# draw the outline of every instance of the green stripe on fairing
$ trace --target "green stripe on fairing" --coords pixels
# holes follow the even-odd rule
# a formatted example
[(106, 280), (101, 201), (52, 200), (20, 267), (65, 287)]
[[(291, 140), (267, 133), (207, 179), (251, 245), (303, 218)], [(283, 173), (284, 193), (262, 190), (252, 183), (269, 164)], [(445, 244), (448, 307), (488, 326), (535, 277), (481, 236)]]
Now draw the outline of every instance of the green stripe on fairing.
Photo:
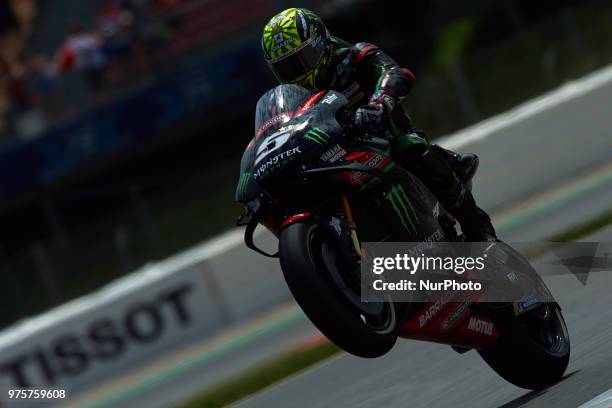
[(304, 136), (304, 138), (312, 141), (318, 144), (323, 144), (328, 142), (330, 137), (327, 133), (318, 128), (314, 128), (307, 132)]
[(304, 137), (304, 138), (312, 141), (318, 144), (321, 144), (321, 142), (320, 142), (316, 139), (308, 134), (307, 133)]
[(245, 172), (241, 177), (239, 184), (238, 190), (241, 195), (244, 194), (245, 191), (248, 184), (248, 181), (250, 178), (251, 173), (249, 172)]
[(241, 177), (239, 185), (239, 193), (242, 194), (243, 190), (244, 181), (245, 177), (245, 175), (244, 173)]
[[(403, 188), (401, 185), (394, 185), (385, 197), (391, 204), (393, 208), (398, 215), (402, 223), (407, 230), (411, 230), (416, 233), (416, 228), (412, 220), (407, 208), (406, 203), (412, 208), (407, 197)], [(415, 213), (415, 223), (417, 218)], [(410, 225), (410, 228), (407, 223), (407, 221)]]
[[(398, 196), (399, 200), (398, 200), (406, 214), (407, 218), (411, 225), (414, 232), (416, 232), (416, 227), (411, 218), (408, 209), (409, 206), (412, 210), (412, 207), (408, 198), (405, 193), (403, 186), (399, 185), (396, 191), (398, 191)], [(416, 213), (415, 215), (414, 222), (416, 222)]]
[(403, 196), (404, 200), (404, 201), (408, 206), (410, 209), (415, 220), (415, 222), (418, 218), (409, 198), (407, 196), (403, 187), (403, 186), (400, 185), (400, 191)]
[(387, 199), (389, 200), (395, 212), (396, 212), (400, 219), (405, 229), (409, 229), (405, 219), (401, 212), (398, 206), (396, 205), (395, 200), (396, 199), (391, 198)]
[(246, 192), (246, 191), (251, 174), (252, 173), (248, 172), (245, 175), (245, 180), (243, 184), (243, 193)]
[(321, 138), (326, 142), (329, 141), (330, 137), (331, 136), (324, 131), (318, 128), (314, 128), (313, 131)]

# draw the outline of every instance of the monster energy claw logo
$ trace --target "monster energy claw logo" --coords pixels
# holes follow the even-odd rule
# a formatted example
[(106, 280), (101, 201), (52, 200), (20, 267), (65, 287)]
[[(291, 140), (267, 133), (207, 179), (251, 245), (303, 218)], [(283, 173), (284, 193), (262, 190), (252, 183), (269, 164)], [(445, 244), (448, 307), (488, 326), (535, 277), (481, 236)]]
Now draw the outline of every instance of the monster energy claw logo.
[(330, 136), (319, 128), (315, 128), (305, 133), (304, 138), (312, 141), (318, 144), (324, 144), (328, 142), (329, 142)]
[(246, 172), (241, 176), (238, 187), (238, 191), (240, 195), (244, 195), (248, 182), (250, 178), (251, 174), (250, 172)]
[(408, 231), (417, 232), (416, 228), (417, 216), (402, 186), (400, 185), (394, 185), (385, 197), (391, 204), (393, 208), (399, 217), (403, 225)]

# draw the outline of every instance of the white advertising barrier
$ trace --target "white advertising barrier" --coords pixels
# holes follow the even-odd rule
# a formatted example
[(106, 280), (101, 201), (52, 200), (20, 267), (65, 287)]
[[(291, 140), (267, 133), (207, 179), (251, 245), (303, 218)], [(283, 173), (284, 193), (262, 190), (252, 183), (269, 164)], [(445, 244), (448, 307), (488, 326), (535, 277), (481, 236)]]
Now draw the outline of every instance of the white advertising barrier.
[[(69, 395), (79, 393), (106, 380), (128, 372), (197, 341), (201, 341), (232, 324), (248, 318), (287, 300), (291, 296), (285, 285), (276, 258), (262, 262), (261, 256), (240, 245), (227, 245), (229, 241), (237, 243), (242, 239), (242, 230), (230, 232), (215, 240), (158, 263), (147, 266), (102, 288), (96, 292), (65, 304), (36, 317), (24, 320), (0, 332), (0, 398), (6, 401), (7, 389), (18, 387), (53, 387), (66, 389)], [(260, 234), (260, 239), (272, 244), (276, 241), (270, 234)]]

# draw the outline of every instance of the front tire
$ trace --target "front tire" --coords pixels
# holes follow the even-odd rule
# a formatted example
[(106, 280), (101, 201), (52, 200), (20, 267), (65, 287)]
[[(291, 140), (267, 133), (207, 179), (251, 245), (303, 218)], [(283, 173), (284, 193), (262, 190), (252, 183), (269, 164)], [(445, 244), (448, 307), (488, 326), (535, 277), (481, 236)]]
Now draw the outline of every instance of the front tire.
[(355, 288), (354, 282), (347, 282), (351, 279), (337, 268), (333, 239), (327, 235), (324, 229), (312, 222), (300, 222), (286, 227), (281, 234), (279, 241), (280, 264), (287, 284), (295, 299), (309, 319), (330, 340), (344, 350), (359, 357), (371, 358), (378, 357), (388, 352), (396, 342), (398, 333), (397, 312), (392, 303), (375, 302), (361, 303), (359, 293)]

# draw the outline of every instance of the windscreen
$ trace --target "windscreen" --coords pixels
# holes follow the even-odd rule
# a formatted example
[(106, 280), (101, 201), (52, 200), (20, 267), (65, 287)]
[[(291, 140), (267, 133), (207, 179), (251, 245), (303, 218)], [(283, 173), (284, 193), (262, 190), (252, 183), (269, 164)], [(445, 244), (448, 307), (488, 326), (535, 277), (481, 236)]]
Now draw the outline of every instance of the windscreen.
[(271, 134), (278, 130), (284, 123), (288, 122), (301, 105), (309, 96), (310, 92), (304, 88), (296, 85), (284, 84), (276, 87), (265, 93), (259, 100), (256, 107), (255, 126), (255, 136), (257, 140), (262, 136)]

